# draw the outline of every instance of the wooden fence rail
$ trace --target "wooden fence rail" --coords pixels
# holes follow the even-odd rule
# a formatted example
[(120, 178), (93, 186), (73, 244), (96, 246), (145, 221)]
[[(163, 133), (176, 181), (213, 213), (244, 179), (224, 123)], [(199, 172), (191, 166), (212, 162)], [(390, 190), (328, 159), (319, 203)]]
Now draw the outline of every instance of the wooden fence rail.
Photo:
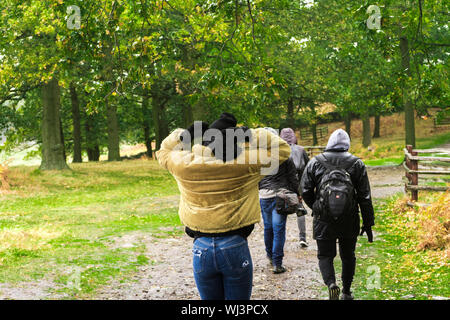
[(311, 158), (318, 154), (322, 153), (325, 149), (327, 147), (323, 146), (303, 146), (304, 149), (307, 153), (309, 157), (310, 158)]
[[(311, 127), (306, 127), (304, 128), (300, 128), (299, 133), (300, 131), (300, 139), (303, 140), (312, 140), (313, 138), (313, 132)], [(319, 141), (326, 138), (328, 134), (328, 126), (323, 126), (321, 127), (317, 127), (316, 130), (316, 137), (318, 141)]]
[(437, 153), (450, 155), (450, 151), (445, 149), (413, 149), (411, 145), (407, 145), (404, 150), (405, 158), (403, 165), (405, 169), (405, 175), (408, 181), (405, 185), (405, 191), (411, 191), (411, 200), (416, 201), (418, 200), (418, 190), (445, 191), (450, 190), (450, 186), (437, 186), (419, 185), (419, 174), (434, 175), (450, 175), (450, 170), (440, 169), (436, 169), (429, 166), (420, 165), (424, 168), (419, 169), (419, 161), (431, 162), (435, 163), (442, 162), (450, 162), (450, 157), (420, 156), (417, 154), (422, 153)]

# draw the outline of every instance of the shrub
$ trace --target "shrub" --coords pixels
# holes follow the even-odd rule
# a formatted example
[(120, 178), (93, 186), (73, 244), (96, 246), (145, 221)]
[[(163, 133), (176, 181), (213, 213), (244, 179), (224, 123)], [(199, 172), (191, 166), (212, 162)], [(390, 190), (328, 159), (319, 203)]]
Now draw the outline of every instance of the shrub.
[(0, 164), (0, 190), (9, 190), (8, 175), (8, 166), (5, 164)]
[(419, 239), (418, 250), (445, 250), (448, 257), (450, 250), (450, 193), (446, 192), (428, 207), (419, 209), (418, 212), (418, 220), (420, 228), (418, 232)]

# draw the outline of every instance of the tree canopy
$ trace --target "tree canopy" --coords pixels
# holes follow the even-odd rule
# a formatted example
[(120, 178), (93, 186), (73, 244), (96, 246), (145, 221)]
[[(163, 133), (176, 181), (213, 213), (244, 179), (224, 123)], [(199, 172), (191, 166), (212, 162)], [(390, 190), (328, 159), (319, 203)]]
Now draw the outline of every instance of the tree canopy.
[(319, 110), (322, 104), (333, 104), (342, 119), (350, 119), (351, 114), (361, 117), (366, 126), (363, 144), (370, 145), (370, 117), (393, 111), (405, 111), (405, 143), (415, 144), (414, 114), (425, 115), (431, 107), (448, 112), (449, 101), (448, 64), (450, 33), (448, 26), (448, 8), (443, 1), (402, 0), (358, 1), (329, 0), (305, 1), (275, 0), (71, 0), (3, 0), (0, 4), (0, 132), (4, 131), (8, 138), (7, 148), (24, 141), (37, 141), (41, 146), (43, 158), (42, 169), (65, 169), (66, 157), (71, 154), (74, 161), (82, 161), (83, 151), (94, 162), (106, 148), (109, 160), (120, 160), (120, 142), (142, 142), (147, 145), (148, 155), (152, 154), (151, 141), (156, 141), (156, 148), (172, 129), (187, 126), (195, 120), (211, 121), (224, 111), (233, 112), (241, 123), (251, 126), (294, 127), (315, 126), (321, 118)]

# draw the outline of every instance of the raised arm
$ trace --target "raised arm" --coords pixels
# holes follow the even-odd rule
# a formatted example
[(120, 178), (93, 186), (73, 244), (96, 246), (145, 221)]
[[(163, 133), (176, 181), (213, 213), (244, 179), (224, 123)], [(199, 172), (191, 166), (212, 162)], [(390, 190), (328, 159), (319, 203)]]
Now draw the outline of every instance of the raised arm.
[(181, 142), (180, 137), (184, 130), (180, 128), (174, 130), (171, 134), (164, 139), (159, 150), (155, 153), (158, 161), (161, 166), (170, 171), (172, 153), (181, 149)]
[(258, 164), (262, 167), (261, 173), (264, 175), (273, 174), (273, 170), (277, 168), (290, 157), (291, 153), (291, 149), (288, 143), (287, 143), (277, 135), (270, 132), (264, 129), (260, 128), (254, 130), (253, 133), (256, 140), (253, 140), (254, 145), (257, 149)]

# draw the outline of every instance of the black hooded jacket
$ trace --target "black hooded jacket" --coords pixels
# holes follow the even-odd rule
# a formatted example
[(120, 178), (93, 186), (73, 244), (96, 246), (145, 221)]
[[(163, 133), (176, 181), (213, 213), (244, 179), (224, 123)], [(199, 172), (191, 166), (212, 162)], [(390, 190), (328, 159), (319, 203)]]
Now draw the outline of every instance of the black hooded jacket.
[(299, 195), (299, 181), (297, 177), (297, 170), (293, 161), (291, 157), (278, 167), (278, 170), (275, 174), (269, 175), (262, 179), (259, 183), (259, 189), (267, 189), (271, 190), (276, 191), (281, 188), (285, 188)]
[[(302, 196), (304, 201), (313, 211), (313, 238), (319, 240), (329, 240), (339, 238), (355, 238), (359, 235), (360, 221), (358, 210), (358, 206), (355, 206), (355, 212), (349, 216), (347, 220), (338, 225), (334, 225), (318, 219), (317, 211), (314, 205), (318, 195), (316, 189), (326, 169), (316, 158), (312, 158), (305, 169), (301, 180)], [(359, 158), (344, 150), (326, 150), (323, 154), (332, 165), (353, 164), (347, 171), (350, 174), (352, 182), (356, 192), (356, 200), (360, 209), (364, 226), (374, 226), (374, 212), (371, 197), (370, 186), (365, 165)]]

